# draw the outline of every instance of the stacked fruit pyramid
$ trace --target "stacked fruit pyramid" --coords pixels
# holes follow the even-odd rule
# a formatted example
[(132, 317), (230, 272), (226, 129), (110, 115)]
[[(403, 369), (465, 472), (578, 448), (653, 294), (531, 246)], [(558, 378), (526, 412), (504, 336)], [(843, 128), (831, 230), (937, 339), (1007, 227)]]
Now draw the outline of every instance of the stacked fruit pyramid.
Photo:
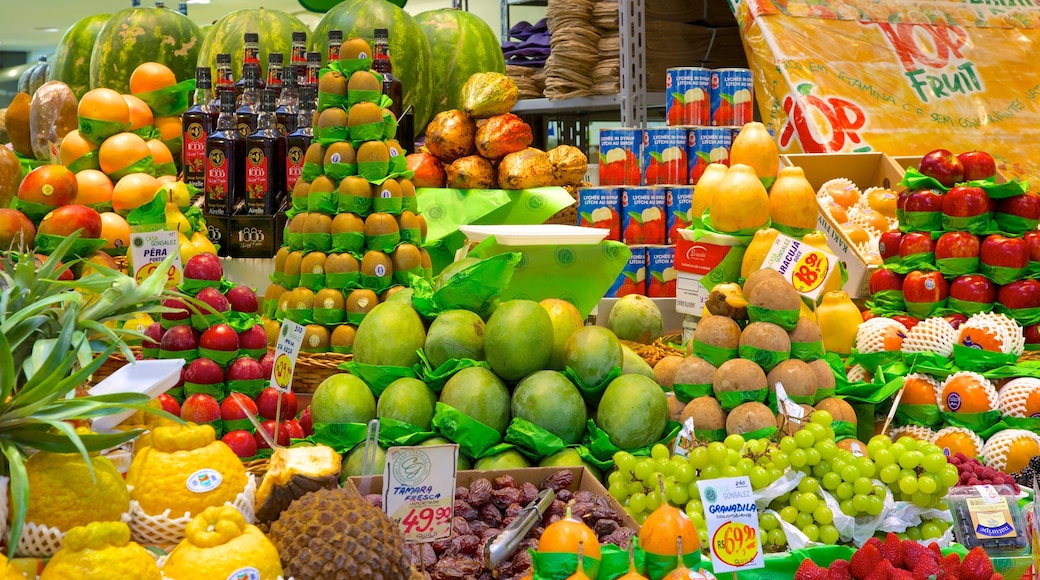
[(294, 187), (284, 245), (277, 251), (272, 282), (265, 293), (265, 315), (268, 321), (288, 319), (306, 326), (303, 352), (350, 352), (357, 326), (372, 309), (395, 292), (411, 285), (410, 276), (431, 277), (430, 255), (421, 247), (426, 235), (426, 221), (420, 214), (402, 146), (393, 138), (397, 124), (388, 108), (391, 102), (381, 93), (381, 79), (358, 54), (372, 54), (366, 41), (354, 37), (343, 44), (340, 61), (331, 63), (320, 76), (315, 139), (306, 152), (303, 174)]

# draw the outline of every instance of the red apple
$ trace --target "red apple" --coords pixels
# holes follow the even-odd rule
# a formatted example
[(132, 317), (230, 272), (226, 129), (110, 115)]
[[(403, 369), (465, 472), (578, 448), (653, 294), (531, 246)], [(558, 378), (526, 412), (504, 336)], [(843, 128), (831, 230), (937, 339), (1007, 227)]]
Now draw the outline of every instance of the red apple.
[(272, 351), (268, 351), (258, 360), (261, 366), (264, 378), (268, 378), (272, 375), (275, 356)]
[[(290, 444), (289, 434), (275, 420), (267, 420), (262, 423), (261, 427), (278, 445), (285, 446)], [(258, 449), (266, 449), (271, 448), (258, 430), (255, 436)], [(275, 434), (276, 426), (278, 431), (276, 436)]]
[(197, 280), (201, 280), (218, 281), (222, 279), (224, 273), (220, 259), (214, 254), (206, 252), (190, 257), (183, 267), (183, 274), (185, 278)]
[(170, 298), (162, 302), (163, 307), (172, 310), (163, 312), (161, 316), (163, 320), (174, 321), (186, 320), (190, 318), (191, 312), (185, 304), (180, 299)]
[(989, 235), (981, 244), (980, 253), (981, 264), (985, 265), (1019, 269), (1027, 267), (1030, 257), (1030, 251), (1029, 244), (1022, 238), (1007, 237), (998, 234)]
[(899, 248), (901, 240), (904, 234), (898, 230), (885, 231), (880, 235), (878, 244), (879, 254), (883, 261), (899, 255)]
[(201, 424), (208, 423), (221, 419), (220, 406), (215, 398), (208, 394), (200, 393), (196, 393), (186, 398), (181, 409), (181, 418), (187, 421)]
[(964, 168), (960, 160), (947, 149), (938, 149), (929, 152), (923, 156), (919, 164), (918, 169), (922, 174), (934, 178), (947, 188), (953, 187), (956, 183), (964, 181), (965, 175)]
[(916, 190), (909, 194), (906, 200), (904, 209), (905, 213), (941, 213), (943, 204), (943, 194), (938, 191), (930, 189), (923, 189), (921, 190)]
[(303, 439), (306, 435), (301, 424), (297, 419), (293, 418), (282, 423), (282, 429), (284, 429), (290, 439)]
[(950, 284), (949, 291), (949, 297), (963, 301), (987, 304), (991, 304), (995, 302), (997, 294), (997, 286), (985, 276), (974, 274), (969, 274), (956, 277)]
[(1040, 307), (1040, 282), (1032, 279), (1014, 280), (998, 289), (996, 301), (1010, 309), (1033, 308)]
[(219, 323), (207, 329), (202, 333), (199, 344), (200, 348), (204, 348), (216, 351), (230, 352), (239, 350), (239, 337), (233, 328), (228, 325), (223, 323)]
[(227, 291), (225, 295), (229, 302), (231, 309), (236, 312), (251, 313), (256, 313), (259, 308), (258, 299), (255, 292), (248, 287), (239, 285), (234, 287)]
[(889, 269), (881, 268), (874, 272), (871, 276), (869, 282), (869, 291), (872, 296), (880, 291), (889, 290), (893, 290), (902, 291), (904, 276)]
[(908, 330), (912, 329), (915, 326), (920, 323), (920, 319), (913, 316), (905, 315), (896, 315), (892, 317), (892, 319), (902, 324)]
[(986, 214), (990, 209), (989, 197), (984, 190), (978, 187), (964, 186), (956, 186), (949, 190), (943, 197), (942, 211), (945, 216), (956, 217), (972, 217)]
[(967, 321), (968, 317), (961, 313), (952, 313), (942, 317), (947, 320), (954, 329), (959, 329), (960, 325)]
[(212, 308), (215, 312), (222, 313), (230, 310), (230, 304), (226, 297), (217, 289), (213, 287), (206, 287), (201, 290), (195, 298)]
[(158, 349), (160, 346), (160, 342), (165, 331), (160, 322), (155, 322), (144, 329), (143, 333), (146, 338), (142, 340), (142, 348)]
[(1031, 325), (1025, 327), (1024, 330), (1025, 343), (1028, 345), (1035, 345), (1040, 344), (1040, 325)]
[(181, 407), (175, 398), (167, 393), (161, 393), (157, 398), (162, 406), (163, 410), (175, 416), (179, 417), (181, 412)]
[(223, 383), (225, 379), (225, 375), (224, 371), (219, 364), (212, 360), (207, 358), (199, 358), (189, 363), (183, 376), (186, 382), (207, 385)]
[(977, 258), (980, 254), (980, 242), (978, 237), (973, 234), (966, 232), (944, 232), (935, 243), (935, 255), (936, 259), (956, 258)]
[[(1035, 231), (1035, 223), (1040, 220), (1040, 194), (1029, 192), (996, 201), (996, 219), (1002, 230), (1014, 233), (1019, 233), (1023, 230)], [(1029, 222), (1024, 228), (1019, 224), (1010, 223), (1004, 216), (1017, 216)]]
[(227, 381), (248, 380), (255, 380), (264, 378), (261, 365), (255, 360), (246, 356), (235, 358), (228, 366), (227, 371)]
[(994, 159), (989, 153), (981, 151), (974, 150), (968, 152), (960, 153), (957, 157), (963, 168), (964, 176), (964, 180), (969, 181), (985, 179), (996, 175), (996, 164)]
[(305, 436), (309, 436), (313, 434), (313, 422), (309, 405), (299, 414), (298, 420), (305, 433)]
[(248, 419), (247, 410), (255, 417), (258, 413), (256, 405), (252, 399), (241, 393), (237, 392), (233, 392), (220, 404), (221, 419), (225, 421)]
[[(297, 402), (295, 393), (291, 392), (285, 393), (280, 393), (275, 387), (266, 387), (257, 398), (257, 405), (260, 415), (266, 419), (279, 419), (287, 417), (295, 417), (297, 410)], [(278, 402), (279, 394), (281, 394), (281, 403), (280, 414), (276, 412)]]
[(908, 314), (917, 317), (924, 317), (930, 315), (932, 311), (930, 307), (926, 308), (918, 305), (930, 304), (937, 304), (941, 306), (949, 296), (949, 286), (942, 274), (935, 271), (913, 271), (905, 276), (903, 290)]
[(257, 440), (254, 435), (244, 430), (235, 430), (224, 435), (221, 440), (234, 452), (237, 457), (245, 459), (253, 457), (256, 455), (258, 448)]
[(195, 350), (198, 346), (199, 334), (191, 326), (185, 325), (178, 325), (166, 331), (161, 340), (160, 345), (161, 350), (173, 352), (186, 351)]
[(252, 327), (239, 333), (239, 345), (241, 349), (250, 350), (259, 350), (267, 348), (267, 336), (262, 324), (257, 324)]
[(1023, 235), (1023, 239), (1026, 241), (1030, 251), (1030, 261), (1035, 262), (1040, 262), (1040, 231), (1035, 230), (1033, 231), (1027, 232)]
[(911, 195), (915, 192), (915, 190), (905, 189), (898, 194), (896, 202), (896, 216), (898, 221), (903, 222), (903, 215), (907, 201)]
[(899, 256), (904, 259), (911, 255), (935, 252), (935, 244), (929, 232), (909, 232), (902, 237), (899, 247)]

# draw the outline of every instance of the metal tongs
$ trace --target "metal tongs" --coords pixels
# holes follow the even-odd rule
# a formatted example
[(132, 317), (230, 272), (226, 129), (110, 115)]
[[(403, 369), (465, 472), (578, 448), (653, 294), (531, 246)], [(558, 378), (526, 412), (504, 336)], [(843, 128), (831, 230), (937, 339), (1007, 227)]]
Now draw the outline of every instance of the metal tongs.
[(483, 553), (484, 564), (490, 570), (494, 571), (508, 560), (515, 553), (524, 537), (532, 530), (543, 517), (546, 511), (557, 497), (553, 489), (547, 489), (540, 492), (537, 497), (520, 512), (512, 523), (489, 541), (485, 545)]

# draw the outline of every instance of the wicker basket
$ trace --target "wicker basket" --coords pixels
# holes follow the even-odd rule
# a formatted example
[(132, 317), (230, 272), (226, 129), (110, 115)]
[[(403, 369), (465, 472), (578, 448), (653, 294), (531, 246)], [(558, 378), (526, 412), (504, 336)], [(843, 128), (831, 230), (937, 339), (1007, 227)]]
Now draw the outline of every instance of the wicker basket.
[(564, 187), (574, 200), (574, 203), (562, 209), (546, 219), (545, 224), (570, 225), (578, 225), (578, 187), (572, 186)]

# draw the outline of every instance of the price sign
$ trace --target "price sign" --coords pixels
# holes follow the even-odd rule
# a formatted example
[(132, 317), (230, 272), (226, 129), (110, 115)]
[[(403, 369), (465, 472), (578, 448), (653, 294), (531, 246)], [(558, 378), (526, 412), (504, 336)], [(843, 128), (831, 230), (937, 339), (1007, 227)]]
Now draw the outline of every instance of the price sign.
[(275, 348), (275, 359), (269, 384), (282, 392), (290, 392), (295, 364), (302, 345), (305, 330), (304, 326), (288, 320), (284, 320), (279, 331), (279, 338)]
[(182, 265), (180, 259), (178, 232), (169, 230), (156, 230), (158, 231), (130, 233), (131, 262), (133, 266), (135, 279), (140, 283), (150, 275), (155, 272), (170, 255), (174, 256), (173, 261), (167, 273), (168, 279), (166, 287), (173, 288), (180, 284), (182, 277)]
[(812, 292), (823, 285), (828, 270), (829, 262), (827, 255), (819, 251), (812, 251), (803, 255), (795, 264), (791, 273), (791, 279), (796, 290), (800, 293)]
[(387, 451), (383, 482), (383, 509), (398, 525), (407, 542), (422, 543), (450, 537), (453, 514), (458, 445), (437, 445), (425, 447), (393, 447)]
[(797, 292), (806, 297), (815, 300), (823, 290), (826, 282), (831, 276), (840, 275), (837, 270), (839, 262), (836, 256), (820, 249), (779, 233), (767, 254), (762, 266), (777, 271), (792, 283)]
[(758, 523), (757, 510), (749, 478), (743, 476), (700, 481), (697, 482), (705, 513), (714, 572), (740, 571), (765, 567)]

